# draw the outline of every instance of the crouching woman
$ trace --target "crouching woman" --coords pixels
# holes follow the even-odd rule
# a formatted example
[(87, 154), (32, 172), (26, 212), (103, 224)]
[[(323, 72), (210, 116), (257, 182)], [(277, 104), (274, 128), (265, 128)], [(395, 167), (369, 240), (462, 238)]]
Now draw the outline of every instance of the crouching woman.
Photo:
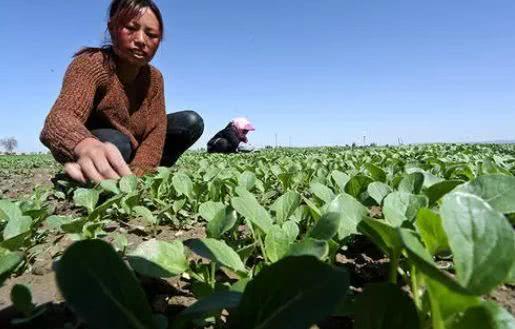
[(109, 10), (108, 29), (112, 43), (100, 48), (86, 48), (78, 52), (66, 71), (61, 91), (45, 122), (40, 138), (43, 144), (49, 148), (57, 161), (63, 164), (65, 172), (73, 179), (82, 182), (110, 179), (132, 174), (141, 175), (154, 169), (158, 166), (171, 166), (202, 134), (204, 127), (202, 118), (194, 111), (185, 111), (166, 115), (163, 78), (159, 70), (149, 64), (156, 52), (163, 37), (163, 20), (157, 5), (151, 0), (113, 0)]

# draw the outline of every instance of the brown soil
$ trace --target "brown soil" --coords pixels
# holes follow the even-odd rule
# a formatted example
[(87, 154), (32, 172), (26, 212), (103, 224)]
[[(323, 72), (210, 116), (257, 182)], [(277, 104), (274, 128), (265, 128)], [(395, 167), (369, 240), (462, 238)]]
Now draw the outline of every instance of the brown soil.
[(503, 285), (490, 294), (488, 297), (489, 300), (492, 300), (501, 305), (511, 313), (511, 314), (515, 316), (515, 286), (511, 285)]
[(52, 171), (44, 168), (39, 168), (30, 171), (25, 174), (20, 173), (16, 173), (8, 175), (0, 175), (0, 197), (5, 198), (11, 198), (11, 199), (27, 197), (31, 195), (35, 187), (52, 187), (51, 177), (52, 179)]

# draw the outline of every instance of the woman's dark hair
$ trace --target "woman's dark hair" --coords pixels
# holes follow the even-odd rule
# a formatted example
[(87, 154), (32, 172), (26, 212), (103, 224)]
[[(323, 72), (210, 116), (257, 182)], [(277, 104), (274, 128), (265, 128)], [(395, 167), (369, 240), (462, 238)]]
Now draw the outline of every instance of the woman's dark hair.
[[(164, 26), (161, 12), (153, 0), (113, 0), (109, 8), (108, 13), (109, 14), (108, 21), (112, 31), (116, 31), (141, 14), (141, 9), (148, 8), (153, 11), (159, 22), (160, 36), (162, 41), (164, 34)], [(85, 47), (74, 54), (74, 57), (78, 56), (84, 53), (93, 53), (101, 50), (104, 56), (104, 60), (109, 67), (114, 70), (114, 56), (112, 35), (110, 35), (110, 39), (101, 47)]]

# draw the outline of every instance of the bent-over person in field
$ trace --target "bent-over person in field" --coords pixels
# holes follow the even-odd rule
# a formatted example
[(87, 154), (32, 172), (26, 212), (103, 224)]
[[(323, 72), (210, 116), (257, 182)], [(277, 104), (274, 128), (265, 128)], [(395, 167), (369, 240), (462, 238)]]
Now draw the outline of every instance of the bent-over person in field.
[(211, 138), (207, 144), (207, 151), (210, 153), (226, 153), (247, 152), (251, 150), (250, 148), (241, 147), (239, 143), (248, 143), (247, 135), (250, 131), (254, 131), (255, 129), (248, 119), (243, 117), (239, 117), (230, 121), (226, 127), (218, 132)]

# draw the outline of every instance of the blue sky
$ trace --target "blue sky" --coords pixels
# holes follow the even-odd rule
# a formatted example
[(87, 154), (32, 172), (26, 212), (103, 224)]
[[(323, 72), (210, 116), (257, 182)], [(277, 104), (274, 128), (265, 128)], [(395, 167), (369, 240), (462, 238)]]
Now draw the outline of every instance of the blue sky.
[[(165, 22), (166, 36), (153, 63), (164, 74), (167, 113), (192, 108), (204, 117), (206, 129), (196, 147), (201, 147), (234, 116), (247, 115), (258, 129), (248, 138), (255, 146), (274, 145), (276, 133), (280, 145), (307, 146), (347, 144), (361, 141), (361, 135), (366, 134), (367, 140), (379, 143), (395, 143), (400, 136), (405, 143), (515, 139), (515, 2), (511, 0), (442, 1), (274, 0), (250, 1), (158, 0)], [(0, 137), (14, 136), (18, 139), (20, 152), (45, 150), (38, 138), (45, 117), (57, 97), (65, 70), (74, 52), (84, 45), (98, 45), (104, 40), (108, 0), (66, 0), (26, 1), (5, 0), (0, 11), (0, 33), (3, 42), (0, 57), (0, 114)]]

